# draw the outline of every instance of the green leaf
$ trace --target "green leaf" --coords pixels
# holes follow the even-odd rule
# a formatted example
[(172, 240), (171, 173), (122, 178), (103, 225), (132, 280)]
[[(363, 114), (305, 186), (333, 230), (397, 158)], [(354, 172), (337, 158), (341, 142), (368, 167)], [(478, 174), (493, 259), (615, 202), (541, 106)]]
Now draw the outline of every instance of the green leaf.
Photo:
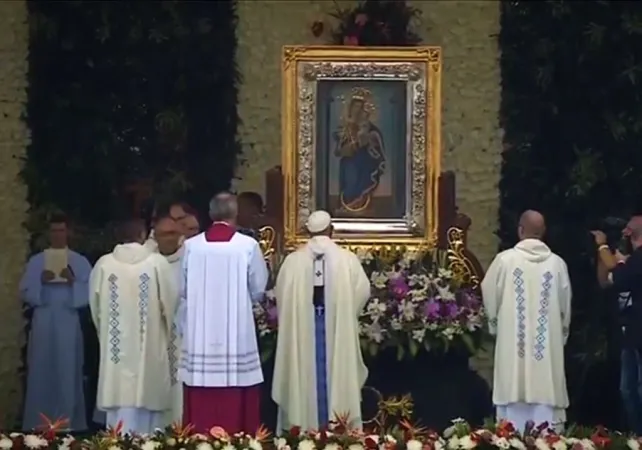
[(410, 354), (414, 359), (418, 353), (420, 348), (416, 340), (415, 340), (411, 338), (409, 341), (409, 350)]
[(464, 344), (470, 353), (471, 354), (475, 354), (476, 350), (474, 342), (472, 337), (468, 334), (462, 334), (461, 338)]
[(270, 344), (265, 344), (261, 350), (261, 362), (264, 363), (268, 361), (273, 355), (275, 350), (274, 346)]
[(399, 361), (403, 360), (403, 359), (405, 355), (405, 349), (403, 345), (402, 344), (398, 344), (397, 349), (397, 358)]

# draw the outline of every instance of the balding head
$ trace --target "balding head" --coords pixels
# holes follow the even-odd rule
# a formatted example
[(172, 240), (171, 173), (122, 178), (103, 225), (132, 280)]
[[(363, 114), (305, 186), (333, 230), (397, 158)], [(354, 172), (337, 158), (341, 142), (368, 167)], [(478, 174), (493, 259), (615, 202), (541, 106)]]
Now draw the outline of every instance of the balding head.
[(628, 237), (630, 239), (632, 247), (635, 249), (642, 247), (642, 216), (633, 216), (628, 222), (626, 227), (623, 231), (623, 235)]
[(238, 208), (236, 196), (228, 192), (223, 192), (214, 196), (210, 202), (209, 207), (209, 214), (212, 221), (226, 222), (235, 226), (238, 212)]
[(533, 210), (527, 210), (521, 215), (518, 228), (518, 235), (520, 240), (529, 239), (542, 239), (546, 230), (544, 216), (540, 213)]

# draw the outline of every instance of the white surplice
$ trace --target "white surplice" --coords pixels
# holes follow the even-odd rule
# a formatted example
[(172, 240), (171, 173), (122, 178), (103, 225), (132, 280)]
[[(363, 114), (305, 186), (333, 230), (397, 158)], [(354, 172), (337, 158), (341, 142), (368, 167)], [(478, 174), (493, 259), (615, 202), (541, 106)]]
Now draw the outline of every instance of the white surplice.
[(124, 432), (141, 433), (152, 433), (155, 428), (164, 426), (163, 421), (171, 403), (169, 358), (167, 350), (178, 297), (174, 274), (166, 259), (138, 243), (129, 243), (116, 246), (113, 252), (100, 258), (93, 269), (90, 279), (90, 304), (93, 321), (98, 331), (100, 350), (100, 360), (97, 399), (97, 408), (107, 413), (107, 425), (114, 427), (121, 420)]
[(183, 334), (179, 379), (188, 386), (203, 387), (247, 387), (262, 383), (263, 378), (252, 305), (263, 297), (268, 279), (268, 270), (257, 240), (236, 232), (229, 242), (207, 242), (204, 232), (185, 241), (184, 246), (179, 313), (179, 334)]
[[(180, 356), (181, 342), (177, 327), (178, 317), (178, 313), (171, 326), (170, 344), (168, 349), (170, 368), (170, 375), (172, 404), (166, 420), (166, 424), (177, 423), (182, 423), (183, 409), (183, 387), (178, 378), (178, 368), (180, 361)], [(177, 308), (179, 303), (178, 294), (178, 286), (180, 286), (181, 268), (181, 264), (183, 253), (183, 247), (180, 247), (175, 253), (168, 255), (163, 255), (170, 265), (173, 272), (173, 279), (175, 280), (177, 288), (177, 298), (176, 300)]]
[(530, 420), (539, 423), (559, 424), (565, 421), (565, 411), (569, 403), (566, 385), (564, 362), (564, 346), (568, 337), (571, 317), (571, 288), (566, 263), (538, 239), (527, 239), (520, 242), (516, 246), (497, 255), (488, 270), (482, 284), (482, 293), (491, 333), (496, 335), (493, 400), (497, 408), (498, 418), (509, 420), (522, 430), (526, 422)]
[(327, 236), (314, 236), (305, 246), (286, 257), (278, 274), (275, 291), (277, 302), (279, 327), (272, 392), (272, 397), (279, 407), (280, 429), (287, 429), (295, 424), (303, 429), (317, 429), (319, 420), (316, 393), (317, 387), (315, 365), (315, 324), (313, 298), (315, 279), (314, 263), (317, 256), (322, 254), (325, 265), (324, 295), (325, 305), (326, 367), (328, 383), (328, 411), (332, 420), (334, 414), (348, 413), (354, 427), (362, 426), (361, 401), (361, 390), (366, 380), (368, 372), (363, 360), (360, 344), (358, 318), (370, 295), (370, 282), (355, 254), (340, 247)]

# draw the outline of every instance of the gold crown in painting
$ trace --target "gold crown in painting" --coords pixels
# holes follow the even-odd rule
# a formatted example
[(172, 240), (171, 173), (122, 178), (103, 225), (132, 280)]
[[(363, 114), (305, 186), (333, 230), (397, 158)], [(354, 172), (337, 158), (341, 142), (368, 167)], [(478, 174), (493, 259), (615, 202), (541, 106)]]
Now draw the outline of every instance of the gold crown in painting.
[(351, 98), (355, 100), (368, 101), (369, 101), (371, 97), (371, 93), (368, 89), (360, 87), (355, 87), (354, 89), (353, 87), (351, 94)]

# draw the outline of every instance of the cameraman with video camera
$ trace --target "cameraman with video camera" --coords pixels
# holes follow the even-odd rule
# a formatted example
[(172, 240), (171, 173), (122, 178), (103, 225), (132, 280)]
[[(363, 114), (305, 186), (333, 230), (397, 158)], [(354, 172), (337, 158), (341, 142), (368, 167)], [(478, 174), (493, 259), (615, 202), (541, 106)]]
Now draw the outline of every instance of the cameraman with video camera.
[(622, 245), (613, 251), (609, 245), (607, 235), (602, 231), (592, 231), (597, 249), (598, 271), (598, 278), (603, 286), (610, 285), (617, 294), (621, 309), (621, 324), (623, 335), (621, 357), (620, 391), (626, 415), (632, 431), (639, 435), (642, 433), (642, 216), (633, 216), (622, 231)]

